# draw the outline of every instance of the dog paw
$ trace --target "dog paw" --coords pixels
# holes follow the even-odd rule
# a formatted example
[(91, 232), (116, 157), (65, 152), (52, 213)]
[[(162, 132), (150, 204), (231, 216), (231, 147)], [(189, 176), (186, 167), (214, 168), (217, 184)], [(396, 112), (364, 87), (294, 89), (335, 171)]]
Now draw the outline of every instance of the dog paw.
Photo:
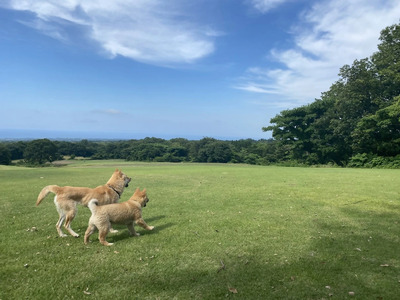
[(117, 233), (118, 231), (118, 230), (111, 228), (110, 231), (110, 233)]
[(149, 226), (149, 230), (152, 230), (156, 227), (153, 226)]

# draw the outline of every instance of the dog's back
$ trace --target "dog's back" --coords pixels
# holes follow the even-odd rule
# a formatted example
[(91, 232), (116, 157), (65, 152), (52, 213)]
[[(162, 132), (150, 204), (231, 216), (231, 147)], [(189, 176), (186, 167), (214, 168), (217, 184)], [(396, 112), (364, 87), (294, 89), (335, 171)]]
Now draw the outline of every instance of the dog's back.
[(141, 209), (140, 204), (135, 201), (129, 200), (125, 202), (121, 203), (117, 203), (99, 206), (97, 200), (94, 199), (89, 202), (89, 209), (91, 210), (94, 221), (97, 220), (101, 220), (108, 219), (111, 223), (122, 224), (130, 223), (138, 217), (141, 213)]
[(58, 196), (60, 200), (72, 200), (80, 203), (84, 205), (88, 203), (85, 200), (88, 198), (94, 198), (93, 194), (97, 195), (98, 194), (104, 194), (104, 188), (101, 186), (94, 189), (85, 187), (77, 187), (65, 186), (61, 187), (57, 185), (48, 185), (43, 188), (39, 194), (37, 199), (36, 206), (38, 206), (46, 196), (50, 193), (52, 193)]

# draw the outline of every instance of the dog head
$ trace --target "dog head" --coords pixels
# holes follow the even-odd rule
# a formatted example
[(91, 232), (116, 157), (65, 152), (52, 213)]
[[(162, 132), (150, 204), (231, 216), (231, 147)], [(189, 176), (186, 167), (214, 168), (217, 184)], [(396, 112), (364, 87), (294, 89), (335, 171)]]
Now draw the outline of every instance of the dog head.
[(149, 201), (149, 199), (147, 195), (146, 189), (143, 189), (141, 192), (139, 188), (137, 188), (135, 192), (131, 198), (133, 200), (137, 202), (142, 206), (140, 207), (146, 207), (146, 205)]
[(131, 178), (129, 177), (121, 171), (117, 169), (116, 168), (115, 172), (120, 179), (121, 181), (122, 179), (124, 183), (124, 187), (128, 187), (131, 180)]

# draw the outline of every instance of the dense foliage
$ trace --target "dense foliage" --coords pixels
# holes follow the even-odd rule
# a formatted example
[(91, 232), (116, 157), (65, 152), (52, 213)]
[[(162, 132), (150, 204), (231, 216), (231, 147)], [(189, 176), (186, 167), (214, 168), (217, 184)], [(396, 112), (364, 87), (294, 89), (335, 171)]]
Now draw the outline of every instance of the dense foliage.
[(328, 91), (322, 94), (321, 98), (308, 105), (284, 111), (271, 119), (271, 125), (262, 129), (265, 131), (272, 131), (273, 137), (278, 143), (277, 147), (287, 149), (287, 159), (310, 164), (324, 164), (331, 163), (339, 165), (362, 166), (370, 166), (374, 165), (373, 161), (379, 161), (383, 164), (400, 165), (400, 39), (400, 23), (388, 27), (381, 32), (380, 41), (377, 52), (369, 58), (354, 61), (352, 66), (346, 65), (341, 68), (339, 75), (340, 79), (332, 85)]
[(256, 141), (251, 139), (234, 141), (222, 141), (211, 138), (206, 138), (196, 141), (189, 140), (181, 138), (166, 140), (158, 138), (146, 138), (139, 140), (107, 141), (92, 141), (84, 140), (76, 142), (72, 141), (51, 141), (47, 139), (42, 139), (29, 141), (7, 142), (0, 143), (0, 159), (4, 156), (4, 159), (0, 160), (1, 164), (9, 164), (14, 160), (19, 160), (23, 163), (34, 164), (42, 164), (67, 157), (69, 158), (82, 157), (96, 159), (125, 159), (129, 161), (186, 162), (238, 163), (261, 164), (269, 164), (280, 160), (276, 155), (275, 141), (269, 140), (262, 140)]

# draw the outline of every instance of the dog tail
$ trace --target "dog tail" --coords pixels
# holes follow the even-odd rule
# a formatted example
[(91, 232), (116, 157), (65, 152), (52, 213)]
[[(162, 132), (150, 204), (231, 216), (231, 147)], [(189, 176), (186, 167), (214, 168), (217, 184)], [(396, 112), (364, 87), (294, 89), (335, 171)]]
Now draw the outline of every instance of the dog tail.
[(91, 199), (88, 204), (88, 206), (92, 214), (95, 214), (98, 204), (98, 200), (96, 199)]
[(50, 192), (56, 194), (57, 194), (60, 187), (56, 185), (50, 185), (43, 188), (38, 196), (36, 203), (36, 206), (38, 206), (42, 201)]

